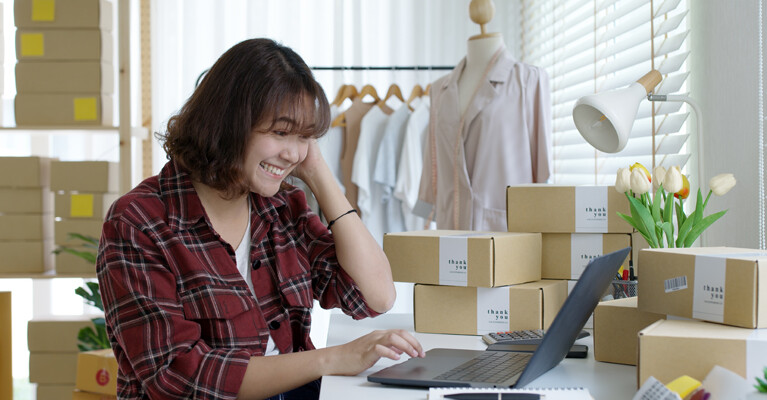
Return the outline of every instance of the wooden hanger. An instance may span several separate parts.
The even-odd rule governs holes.
[[[430,93],[431,83],[430,83],[425,87],[423,95],[429,95]]]
[[[336,97],[330,105],[340,106],[347,98],[353,100],[358,96],[357,88],[353,85],[345,84],[340,87]]]
[[[424,93],[423,88],[419,85],[421,84],[416,84],[413,88],[409,97],[406,102],[406,103],[411,110],[411,112],[414,108],[410,104],[417,98],[421,97]]]
[[[383,100],[385,102],[389,100],[392,96],[394,96],[400,100],[401,102],[405,103],[405,101],[400,88],[396,83],[392,83],[394,84],[391,84],[388,90],[386,95]]]
[[[374,86],[368,84],[364,86],[363,86],[359,93],[360,98],[364,100],[365,96],[370,95],[375,100],[375,104],[381,101]]]

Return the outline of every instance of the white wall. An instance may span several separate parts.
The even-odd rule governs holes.
[[[704,132],[704,171],[703,188],[707,191],[709,177],[725,172],[732,172],[739,182],[734,189],[723,197],[712,196],[706,214],[725,209],[730,211],[706,231],[703,245],[716,246],[721,245],[754,248],[759,248],[759,194],[758,190],[759,90],[759,0],[720,1],[716,0],[697,0],[690,2],[691,48],[691,70],[690,95],[700,102]],[[691,182],[693,189],[697,188],[701,179],[692,176]]]

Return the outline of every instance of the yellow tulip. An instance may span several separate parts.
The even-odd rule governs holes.
[[[682,188],[674,194],[674,196],[681,199],[685,199],[689,196],[690,192],[690,184],[688,178],[684,175],[682,175],[682,179],[683,183]]]
[[[653,181],[649,172],[642,164],[637,162],[629,168],[632,172],[637,169],[645,176],[649,183]]]

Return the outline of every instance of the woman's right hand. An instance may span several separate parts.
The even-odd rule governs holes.
[[[405,353],[412,357],[424,357],[424,352],[422,346],[414,336],[405,330],[399,329],[391,329],[389,330],[377,330],[346,344],[334,347],[335,353],[330,366],[330,374],[335,375],[344,375],[351,376],[356,375],[371,367],[382,357],[399,360],[401,354]]]

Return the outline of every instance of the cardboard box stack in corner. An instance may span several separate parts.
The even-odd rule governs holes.
[[[415,330],[419,332],[478,335],[513,329],[542,329],[548,325],[565,300],[565,286],[540,281],[540,258],[541,250],[540,235],[536,233],[482,232],[470,231],[429,230],[386,234],[384,238],[384,250],[389,260],[395,282],[414,282],[414,308]]]
[[[77,368],[76,389],[73,393],[73,399],[90,399],[97,395],[103,400],[116,398],[117,390],[116,386],[118,373],[118,367],[116,359],[111,349],[106,349],[78,353]]]
[[[51,189],[55,194],[55,246],[82,247],[83,241],[69,237],[71,233],[86,235],[99,240],[105,215],[112,203],[117,198],[119,169],[116,163],[101,161],[52,161],[51,166]],[[56,254],[56,274],[72,274],[95,273],[95,266],[76,256],[66,253]]]
[[[509,232],[539,232],[542,236],[542,279],[550,279],[567,281],[569,293],[591,259],[629,246],[638,247],[632,227],[618,216],[617,212],[630,214],[629,203],[623,194],[619,193],[611,186],[570,186],[543,184],[526,184],[507,187],[507,223]],[[586,328],[593,328],[593,318],[586,322]],[[628,259],[627,268],[633,257],[633,254]]]
[[[53,270],[53,217],[52,196],[50,192],[50,159],[38,157],[0,157],[0,171],[13,172],[0,174],[0,224],[3,228],[0,233],[0,273],[38,274]]]
[[[16,126],[75,126],[88,125],[109,126],[113,125],[114,68],[113,64],[114,42],[112,31],[112,2],[105,0],[80,0],[58,1],[16,0],[14,4],[14,16],[16,28],[16,48],[17,62],[15,71],[17,94],[15,101]]]

